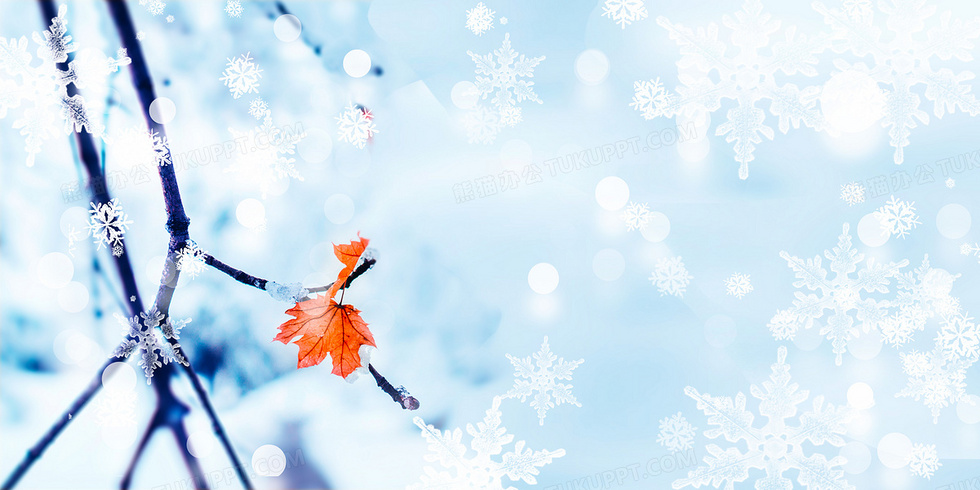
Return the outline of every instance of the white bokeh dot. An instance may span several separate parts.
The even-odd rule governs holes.
[[[318,128],[311,128],[306,131],[307,137],[302,139],[297,145],[297,151],[304,160],[309,163],[318,163],[322,162],[328,158],[332,151],[332,140],[330,134],[323,130]],[[287,181],[290,179],[282,179]]]
[[[641,235],[647,240],[654,243],[659,243],[666,239],[670,232],[670,222],[667,216],[662,212],[654,211],[649,214],[649,219],[645,227],[640,228]]]
[[[52,345],[55,356],[63,363],[71,365],[78,364],[83,361],[92,353],[93,349],[98,349],[98,346],[86,335],[73,329],[61,331],[55,338]]]
[[[57,300],[61,309],[69,313],[76,313],[85,309],[89,301],[89,292],[87,287],[81,283],[76,281],[71,281],[63,288],[58,291]]]
[[[575,61],[574,69],[577,77],[581,82],[587,85],[596,85],[605,80],[609,72],[609,60],[603,52],[595,49],[588,49],[579,54]]]
[[[883,116],[886,101],[885,95],[879,87],[877,81],[866,73],[854,70],[845,70],[830,77],[823,88],[820,97],[821,107],[828,124],[842,132],[853,133],[862,131],[870,127]]]
[[[552,265],[548,263],[538,263],[530,269],[527,280],[529,285],[533,291],[539,294],[549,294],[557,288],[559,281],[559,275],[557,269]]]
[[[980,420],[980,396],[974,395],[967,395],[959,400],[956,406],[956,412],[959,419],[966,424],[977,424]]]
[[[615,176],[611,176],[601,179],[595,188],[595,198],[599,205],[606,210],[613,211],[620,209],[627,204],[630,194],[628,184],[622,179]]]
[[[871,213],[867,213],[859,222],[857,228],[857,233],[861,242],[867,246],[872,247],[878,247],[885,244],[889,239],[889,235],[883,232],[883,227],[881,221]]]
[[[737,329],[735,321],[729,316],[721,314],[717,314],[709,318],[704,325],[704,335],[707,342],[714,347],[719,348],[725,348],[733,343],[737,335]]]
[[[847,389],[847,395],[848,405],[860,410],[871,408],[875,405],[874,394],[872,387],[866,383],[862,382],[855,382]]]
[[[370,56],[367,52],[359,49],[355,49],[348,52],[343,59],[343,66],[346,73],[350,76],[356,78],[360,78],[364,76],[370,71],[372,63]]]
[[[331,223],[339,225],[349,222],[352,218],[355,212],[355,205],[352,199],[347,194],[334,194],[325,201],[324,208],[324,212],[327,218]]]
[[[74,272],[74,267],[70,258],[65,254],[58,252],[53,252],[45,255],[38,262],[36,269],[37,278],[40,283],[45,286],[52,289],[57,289],[67,286],[72,279]]]
[[[188,452],[196,458],[205,458],[211,455],[215,447],[216,439],[211,431],[199,430],[190,434],[187,440],[186,445]]]
[[[102,385],[106,390],[116,392],[134,390],[137,380],[135,370],[125,362],[115,362],[106,367],[102,375]]]
[[[859,441],[851,441],[840,449],[839,455],[844,458],[846,462],[843,467],[844,471],[850,474],[860,474],[867,470],[871,463],[872,459],[872,455],[869,448],[863,443]]]
[[[236,209],[236,217],[240,224],[250,229],[260,228],[265,225],[265,217],[266,213],[264,204],[259,200],[252,198],[246,198],[239,203]]]
[[[260,476],[272,477],[281,475],[285,468],[286,464],[286,458],[284,452],[277,446],[269,444],[258,447],[253,453],[251,462],[253,471]]]
[[[467,81],[462,81],[455,84],[451,91],[451,98],[453,103],[457,108],[465,110],[471,109],[475,107],[479,100],[480,94],[473,82]]]
[[[596,253],[593,260],[593,273],[600,279],[604,281],[613,281],[621,277],[625,270],[626,264],[623,255],[615,249],[607,248]]]
[[[160,124],[166,124],[172,121],[176,114],[176,105],[172,100],[166,97],[159,97],[152,101],[149,107],[149,113],[152,120]]]
[[[912,450],[912,443],[907,435],[896,432],[884,435],[880,440],[877,449],[877,454],[879,459],[883,465],[889,468],[896,469],[906,466],[910,461]]]
[[[302,31],[302,25],[298,17],[290,14],[285,14],[279,16],[274,23],[274,33],[277,39],[283,42],[292,42],[299,38]]]
[[[936,225],[941,235],[949,239],[959,239],[967,235],[970,230],[972,222],[972,218],[971,214],[967,208],[959,204],[954,203],[943,206],[937,214]]]

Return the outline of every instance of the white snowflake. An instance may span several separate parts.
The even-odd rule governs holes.
[[[732,295],[739,299],[741,299],[744,295],[753,291],[754,289],[750,281],[750,277],[748,274],[734,273],[728,278],[724,280],[727,294]]]
[[[913,444],[909,466],[911,472],[916,475],[927,479],[931,479],[931,477],[942,465],[939,460],[935,445],[917,444]]]
[[[270,111],[268,106],[266,102],[260,97],[256,97],[251,100],[249,106],[249,114],[257,119],[261,119],[265,117]]]
[[[338,133],[341,141],[349,142],[357,148],[363,149],[375,133],[379,132],[375,126],[373,114],[365,108],[359,107],[349,103],[342,113],[336,117],[338,124]]]
[[[507,25],[508,23],[508,18],[504,17],[501,17],[500,20],[501,25]]]
[[[967,313],[957,313],[944,318],[941,322],[941,327],[935,340],[936,344],[942,349],[944,355],[948,358],[964,359],[975,363],[980,357],[980,332],[973,320]]]
[[[646,203],[636,203],[631,201],[624,212],[622,218],[625,222],[627,226],[627,231],[631,231],[639,229],[641,230],[645,228],[652,217],[651,213]]]
[[[166,22],[169,23],[173,23],[175,19],[173,15],[168,15],[166,18]]]
[[[463,125],[467,132],[468,140],[469,143],[477,143],[488,144],[493,142],[497,135],[504,125],[501,121],[501,118],[499,113],[481,105],[478,105],[471,110],[466,112],[463,119]]]
[[[164,11],[166,7],[166,3],[159,0],[139,0],[139,5],[144,6],[149,13],[154,16],[161,15]]]
[[[128,318],[116,313],[115,317],[125,328],[124,333],[127,337],[126,341],[117,348],[110,357],[126,359],[139,348],[141,355],[139,364],[143,369],[149,385],[155,370],[163,365],[173,362],[188,366],[188,362],[181,352],[179,343],[173,342],[161,342],[155,328],[160,327],[163,338],[174,341],[179,340],[179,332],[191,319],[187,319],[174,322],[171,318],[165,318],[155,307],[148,312],[142,312],[137,316]]]
[[[659,432],[657,440],[659,444],[673,453],[683,451],[692,448],[696,434],[697,428],[687,421],[680,411],[671,417],[667,417],[659,421]]]
[[[947,178],[945,182],[946,187],[951,189],[955,187],[955,180],[952,178]]]
[[[857,182],[852,182],[841,186],[841,199],[851,206],[865,201],[865,187]]]
[[[271,112],[266,112],[262,125],[247,131],[239,131],[229,127],[229,131],[235,140],[244,139],[235,163],[225,171],[241,172],[259,185],[264,199],[271,185],[283,179],[293,178],[301,181],[305,180],[294,166],[295,158],[288,156],[295,154],[296,146],[306,135],[306,131],[296,132],[290,127],[278,127],[273,124]]]
[[[510,444],[514,438],[501,424],[500,397],[495,397],[482,422],[475,426],[467,424],[466,431],[472,438],[469,449],[462,442],[462,432],[459,428],[442,431],[426,423],[419,417],[415,417],[414,422],[421,430],[423,438],[428,442],[430,453],[425,455],[425,460],[431,463],[437,463],[442,469],[426,466],[420,483],[409,486],[410,490],[433,488],[448,489],[515,490],[513,486],[504,487],[504,477],[513,482],[522,482],[528,485],[536,484],[535,475],[540,474],[538,469],[565,455],[564,449],[533,451],[525,446],[525,441],[521,440],[514,444],[513,450],[504,453],[504,446]],[[503,453],[499,461],[494,457]]]
[[[466,28],[470,30],[477,35],[481,35],[494,27],[494,11],[486,7],[482,1],[472,9],[466,11]]]
[[[903,201],[891,196],[884,206],[878,208],[873,214],[876,219],[881,223],[881,232],[883,236],[892,236],[896,235],[901,238],[905,238],[907,234],[919,224],[918,217],[915,213],[914,202]]]
[[[193,240],[187,240],[184,246],[178,251],[175,264],[178,270],[188,275],[192,278],[196,278],[205,267],[204,256],[208,253],[200,248]]]
[[[224,10],[229,17],[234,18],[238,18],[242,16],[243,10],[240,0],[227,0]]]
[[[73,253],[76,249],[75,244],[76,242],[80,241],[79,231],[78,231],[73,224],[68,224],[67,236],[68,242],[68,252],[70,256],[74,257]]]
[[[889,307],[898,309],[879,326],[885,342],[894,345],[901,345],[911,341],[915,333],[924,329],[928,320],[938,316],[945,317],[958,313],[959,301],[950,295],[954,281],[960,276],[951,274],[943,269],[935,269],[931,267],[926,254],[920,266],[913,271],[895,275],[897,294],[889,303]]]
[[[95,401],[96,423],[102,427],[128,427],[135,426],[136,422],[135,416],[136,412],[137,395],[135,391],[130,389],[105,389]]]
[[[479,115],[474,117],[481,124],[467,124],[468,129],[470,126],[479,128],[479,135],[470,134],[470,141],[490,143],[504,126],[514,126],[523,119],[519,104],[528,100],[542,104],[541,100],[533,91],[534,83],[525,79],[533,78],[533,69],[544,60],[544,56],[530,58],[513,50],[508,33],[504,38],[501,48],[486,55],[479,55],[467,50],[467,53],[476,64],[476,89],[482,101],[489,97],[490,108],[486,108],[480,102],[470,111]],[[497,123],[488,130],[486,123],[493,120]],[[493,112],[495,116],[488,116],[485,112]]]
[[[848,342],[859,335],[859,326],[865,332],[876,330],[887,318],[889,301],[862,297],[861,293],[888,293],[889,278],[899,275],[900,269],[908,264],[908,260],[880,264],[870,257],[859,272],[858,268],[865,256],[852,247],[852,239],[849,233],[849,224],[845,223],[836,247],[832,251],[825,251],[824,255],[830,263],[830,269],[835,275],[832,280],[828,280],[828,271],[822,267],[822,261],[820,255],[804,260],[781,250],[780,255],[794,272],[797,278],[792,286],[820,292],[820,296],[797,291],[791,308],[778,311],[767,326],[777,340],[792,339],[801,327],[808,329],[828,310],[833,312],[819,332],[831,341],[837,365],[842,365],[842,355],[846,351]],[[849,276],[858,270],[857,278]],[[855,311],[856,315],[851,316],[850,311]]]
[[[72,84],[79,89],[88,86],[105,86],[108,75],[131,62],[124,49],[118,50],[115,59],[95,50],[89,56],[79,56],[68,63],[67,70],[61,70],[56,64],[68,61],[68,55],[78,49],[67,32],[66,16],[67,6],[61,5],[49,28],[42,33],[33,32],[32,38],[38,46],[36,53],[41,63],[34,65],[32,56],[28,51],[28,41],[26,37],[6,39],[0,36],[0,118],[6,117],[8,110],[18,108],[25,102],[21,117],[13,120],[13,126],[24,137],[27,166],[33,166],[44,141],[58,134],[87,131],[98,137],[104,137],[104,127],[99,118],[89,118],[88,114],[98,112],[102,109],[99,102],[91,103],[78,94],[68,95],[68,86]]]
[[[852,2],[863,6],[842,11],[826,7],[820,2],[813,2],[813,8],[823,15],[832,32],[833,50],[839,53],[849,52],[859,58],[872,57],[871,67],[859,62],[853,65],[839,59],[833,63],[840,70],[854,70],[867,74],[884,89],[886,102],[882,124],[889,129],[890,145],[895,148],[894,163],[901,164],[904,160],[904,148],[908,145],[911,131],[920,124],[929,124],[929,115],[920,109],[920,95],[911,89],[919,85],[925,86],[924,97],[933,103],[933,112],[938,119],[948,112],[953,113],[957,108],[974,116],[980,114],[980,105],[966,82],[974,78],[974,73],[967,71],[956,73],[947,68],[935,68],[937,61],[947,61],[953,58],[965,62],[973,60],[971,50],[974,45],[972,40],[980,36],[980,20],[954,17],[950,11],[943,12],[930,30],[923,35],[927,20],[935,14],[937,7],[924,1],[888,0],[879,2],[879,10],[887,16],[884,25],[891,33],[887,40],[883,30],[874,24],[874,13],[866,2]],[[863,13],[860,17],[854,17],[853,12]]]
[[[145,32],[141,30],[136,32],[136,38],[138,41],[142,41],[145,40],[146,36]]]
[[[657,117],[669,115],[672,109],[673,97],[666,90],[661,83],[659,78],[647,81],[638,81],[634,82],[634,94],[631,102],[630,107],[641,112],[643,118],[649,120]]]
[[[133,223],[123,211],[122,207],[118,201],[117,197],[108,202],[101,204],[91,203],[89,226],[90,235],[94,238],[94,242],[97,246],[97,250],[101,250],[104,246],[112,248],[114,256],[121,256],[125,231]]]
[[[580,407],[581,405],[571,392],[573,386],[559,382],[559,380],[571,380],[573,370],[583,363],[585,359],[580,359],[576,361],[566,361],[551,352],[546,335],[539,351],[531,356],[523,358],[517,358],[507,354],[506,356],[515,368],[515,384],[503,397],[508,398],[519,398],[521,402],[525,402],[526,398],[533,395],[530,406],[536,410],[539,418],[539,425],[543,425],[548,410],[564,403]]]
[[[788,420],[798,414],[799,405],[809,398],[809,390],[800,390],[798,384],[791,382],[790,365],[785,363],[787,349],[780,345],[769,379],[760,386],[752,385],[750,393],[759,400],[759,413],[768,420],[762,428],[753,426],[755,416],[746,409],[746,396],[740,392],[733,398],[700,393],[689,385],[684,392],[697,402],[697,407],[708,417],[708,425],[716,426],[705,431],[704,435],[712,440],[722,436],[730,443],[744,442],[748,450],[744,453],[737,447],[723,449],[713,444],[706,445],[708,454],[703,460],[706,465],[689,472],[688,477],[673,481],[673,488],[711,486],[717,488],[723,483],[731,490],[735,483],[748,480],[752,469],[765,471],[766,477],[755,480],[755,489],[785,489],[794,487],[793,482],[783,474],[791,470],[797,470],[796,481],[803,487],[812,490],[839,489],[855,489],[844,478],[843,466],[847,460],[837,455],[829,460],[819,452],[808,456],[803,451],[827,445],[838,447],[845,445],[846,425],[856,413],[848,406],[825,405],[823,395],[813,398],[812,409],[799,415],[797,426],[791,426]]]
[[[684,115],[692,116],[719,111],[725,98],[735,103],[727,112],[727,120],[716,128],[716,135],[725,135],[727,142],[734,143],[735,159],[739,164],[739,178],[748,178],[748,163],[754,160],[754,150],[764,137],[771,140],[774,136],[773,128],[766,124],[767,112],[759,103],[768,100],[768,114],[778,119],[778,128],[783,134],[802,125],[820,131],[826,123],[816,104],[821,89],[815,86],[800,88],[791,83],[781,83],[777,76],[781,73],[786,76],[803,75],[809,77],[816,76],[817,55],[823,52],[829,44],[823,36],[808,37],[799,33],[794,26],[783,26],[764,11],[760,0],[745,0],[741,11],[732,16],[724,15],[721,22],[733,32],[730,37],[732,48],[719,39],[719,26],[713,23],[695,30],[674,23],[662,16],[657,18],[657,23],[669,31],[670,36],[680,47],[682,57],[678,62],[680,86],[676,89],[677,98],[658,92],[656,84],[636,83],[633,108],[642,111],[645,117]],[[770,37],[776,35],[778,40],[770,47]],[[768,47],[768,56],[762,51]]]
[[[263,70],[256,65],[250,56],[250,51],[245,54],[235,58],[228,58],[226,69],[222,72],[222,76],[219,80],[224,82],[225,86],[229,87],[230,92],[236,100],[243,95],[250,93],[258,93],[259,80],[262,76]]]
[[[938,344],[929,352],[921,352],[914,350],[910,352],[900,354],[903,370],[908,376],[907,386],[895,396],[912,398],[916,401],[922,400],[925,406],[929,408],[934,419],[934,423],[938,423],[938,418],[942,409],[961,400],[966,396],[965,389],[966,370],[972,364],[971,360],[954,357],[948,357],[944,352],[942,345]]]
[[[659,259],[650,279],[662,296],[666,294],[682,297],[693,276],[687,270],[684,265],[680,256],[668,258],[663,258]]]
[[[633,22],[647,18],[648,14],[646,9],[642,0],[605,0],[603,7],[603,11],[602,16],[608,17],[620,25],[622,29]]]
[[[134,126],[120,131],[107,140],[107,152],[110,157],[115,158],[129,166],[135,167],[142,165],[164,166],[172,164],[172,156],[167,138],[159,136],[156,131],[144,129],[139,126]]]
[[[967,256],[972,255],[978,258],[978,261],[980,261],[980,244],[974,243],[976,244],[971,245],[968,243],[963,243],[960,247],[960,253]]]

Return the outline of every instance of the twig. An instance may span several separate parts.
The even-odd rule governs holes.
[[[418,409],[420,405],[417,399],[412,396],[403,386],[396,388],[373,367],[373,365],[369,364],[369,370],[375,379],[379,387],[392,398],[395,402],[400,404],[403,409],[412,410]]]

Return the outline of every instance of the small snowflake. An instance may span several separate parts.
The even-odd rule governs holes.
[[[136,35],[136,39],[139,41],[141,41],[145,40],[146,35],[144,31],[140,30],[141,31],[137,31]]]
[[[373,121],[374,117],[372,113],[365,108],[355,106],[349,103],[342,113],[336,117],[338,124],[338,133],[341,141],[349,142],[357,148],[364,149],[367,143],[378,131]]]
[[[290,156],[295,154],[297,144],[307,136],[301,125],[278,127],[273,122],[271,112],[266,111],[262,124],[248,131],[240,131],[232,128],[228,129],[236,141],[243,140],[240,147],[248,150],[240,152],[230,168],[225,170],[243,173],[260,186],[263,198],[266,196],[272,184],[284,179],[292,178],[302,181],[303,177],[294,166],[295,159]]]
[[[648,120],[668,114],[669,108],[672,101],[672,96],[666,91],[661,83],[659,78],[647,81],[638,81],[634,82],[634,95],[631,102],[630,107],[641,112],[643,118]]]
[[[133,296],[130,296],[130,302],[135,302],[136,300],[136,299],[135,295],[131,295]]]
[[[240,0],[227,0],[224,10],[229,17],[234,18],[238,18],[242,16],[243,10]]]
[[[181,352],[179,342],[161,342],[156,331],[156,327],[160,327],[163,338],[174,341],[179,340],[179,332],[191,319],[187,319],[174,322],[171,318],[165,318],[155,307],[148,312],[142,312],[137,316],[128,318],[116,313],[115,316],[123,327],[127,340],[115,350],[110,357],[126,359],[138,349],[141,353],[139,364],[143,369],[149,385],[155,369],[171,362],[177,363],[187,366],[188,362]]]
[[[97,250],[101,250],[103,246],[112,248],[114,256],[116,254],[116,247],[120,247],[118,257],[122,251],[121,247],[126,229],[133,223],[123,211],[122,207],[118,202],[118,197],[102,204],[91,203],[89,226],[90,235],[95,238],[94,242],[97,246]]]
[[[912,448],[911,457],[909,463],[909,468],[913,474],[927,479],[931,479],[931,477],[942,465],[939,460],[935,445],[915,444]]]
[[[169,23],[173,23],[175,19],[173,15],[168,15],[166,18],[166,22]]]
[[[472,9],[466,11],[466,28],[470,30],[477,35],[481,35],[485,32],[493,28],[494,18],[494,12],[485,6],[483,2],[480,2]]]
[[[558,380],[571,380],[573,370],[583,363],[584,359],[568,362],[552,353],[546,336],[541,346],[540,351],[522,359],[506,354],[515,369],[515,384],[503,397],[508,398],[519,398],[522,403],[536,391],[530,406],[536,410],[539,418],[539,425],[543,425],[548,409],[566,403],[580,407],[581,405],[571,392],[573,386],[558,382]]]
[[[159,0],[139,0],[139,5],[144,6],[149,13],[154,16],[161,15],[164,11],[166,7],[166,3]]]
[[[666,294],[682,297],[693,276],[687,270],[684,265],[680,256],[659,259],[650,279],[662,296]]]
[[[673,453],[683,451],[692,448],[697,429],[689,422],[685,418],[680,411],[677,414],[663,419],[659,421],[659,432],[657,440],[659,444]]]
[[[622,29],[633,22],[647,18],[648,14],[646,9],[642,0],[605,0],[602,16],[608,17],[620,25]]]
[[[529,485],[537,484],[535,476],[539,474],[538,468],[551,463],[554,458],[563,457],[565,453],[564,449],[533,451],[525,446],[525,441],[521,440],[515,443],[513,450],[503,453],[499,461],[493,458],[503,452],[504,446],[510,444],[514,438],[501,424],[502,413],[499,409],[501,398],[495,397],[483,420],[475,426],[467,424],[466,431],[472,438],[469,449],[461,442],[463,433],[459,428],[443,431],[425,423],[420,417],[415,417],[413,421],[421,430],[423,438],[427,441],[430,454],[425,455],[425,461],[437,464],[446,470],[438,470],[430,466],[425,467],[419,483],[409,486],[409,490],[436,489],[504,490],[503,478]],[[507,490],[514,489],[508,485]],[[469,454],[471,449],[475,454]]]
[[[980,261],[980,244],[974,243],[976,244],[971,245],[968,243],[963,243],[960,247],[960,253],[963,255],[972,255],[978,258],[978,261]]]
[[[947,178],[945,182],[946,187],[951,189],[955,187],[955,180],[952,178]]]
[[[199,248],[197,244],[192,240],[188,240],[182,248],[178,252],[176,260],[176,266],[178,270],[189,275],[191,278],[195,278],[204,268],[206,264],[204,258],[207,252]]]
[[[652,216],[646,203],[640,204],[631,201],[622,216],[627,226],[627,231],[631,231],[639,229],[641,230],[646,227]]]
[[[744,295],[753,291],[754,289],[750,281],[750,277],[748,274],[734,273],[729,278],[725,279],[725,283],[727,294],[732,295],[739,299],[741,299]]]
[[[74,257],[73,252],[76,250],[75,243],[80,240],[79,232],[73,224],[68,224],[67,236],[68,242],[68,252],[70,256]]]
[[[501,25],[507,25],[508,23],[509,22],[507,17],[501,17],[499,20]]]
[[[249,114],[255,118],[260,120],[267,115],[270,111],[265,101],[260,97],[256,97],[250,101],[249,108]]]
[[[860,203],[865,202],[865,187],[857,182],[852,182],[841,186],[841,191],[840,198],[850,206]]]
[[[250,56],[250,51],[245,54],[233,59],[229,58],[226,67],[218,81],[223,81],[225,86],[229,87],[231,93],[235,99],[239,99],[242,95],[250,93],[258,93],[259,80],[262,76],[263,70],[255,64]]]
[[[905,238],[907,234],[919,224],[918,217],[915,213],[914,202],[908,202],[899,200],[892,195],[890,200],[883,206],[874,211],[873,215],[881,223],[881,231],[884,236],[892,236],[896,235],[901,238]]]
[[[95,401],[96,423],[102,427],[128,427],[135,426],[136,422],[136,417],[135,419],[137,396],[136,392],[130,389],[105,389]]]
[[[966,359],[976,362],[980,357],[980,333],[978,327],[966,313],[958,313],[944,318],[941,323],[941,327],[935,340],[942,350],[946,357]]]

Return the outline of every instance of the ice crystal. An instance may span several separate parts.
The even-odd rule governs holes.
[[[118,201],[117,197],[105,203],[97,204],[93,202],[91,206],[89,224],[89,231],[97,246],[97,250],[101,250],[104,246],[112,249],[114,255],[118,256],[122,255],[122,245],[125,233],[129,226],[133,223],[123,211],[122,207]]]
[[[533,451],[525,446],[525,441],[521,440],[515,443],[512,450],[504,452],[504,447],[514,440],[514,434],[507,434],[506,428],[501,426],[500,397],[495,397],[483,420],[475,426],[467,424],[466,431],[472,438],[469,449],[462,442],[462,432],[459,428],[443,431],[425,423],[420,417],[415,417],[414,422],[421,430],[422,435],[428,443],[430,453],[424,456],[427,462],[438,463],[439,469],[426,465],[420,483],[409,486],[410,490],[433,488],[504,490],[515,490],[510,486],[504,486],[504,477],[513,482],[522,482],[528,485],[536,484],[535,475],[539,474],[538,468],[551,463],[554,459],[565,455],[564,449]],[[503,453],[499,460],[494,458]]]
[[[539,425],[543,425],[549,409],[562,404],[581,405],[571,392],[572,385],[559,382],[561,380],[571,380],[573,370],[583,363],[585,359],[580,359],[576,361],[566,361],[551,352],[546,335],[539,351],[530,356],[519,359],[508,354],[506,356],[515,368],[515,385],[503,396],[507,398],[519,398],[522,403],[530,396],[534,395],[530,406],[536,410],[539,418]]]
[[[676,414],[659,421],[659,432],[657,440],[659,444],[673,453],[679,452],[692,448],[696,434],[697,428],[687,421],[680,411]]]
[[[918,444],[914,444],[912,448],[911,457],[909,463],[909,467],[912,473],[930,480],[933,475],[942,465],[939,460],[935,445]]]
[[[682,297],[693,276],[687,270],[684,265],[680,256],[665,258],[659,259],[653,272],[649,280],[655,285],[662,296],[666,294]]]
[[[652,217],[647,204],[645,203],[636,203],[631,201],[624,212],[622,218],[627,226],[627,231],[631,231],[639,229],[641,230],[645,228]]]
[[[349,103],[342,113],[336,117],[338,124],[338,133],[341,141],[350,143],[357,148],[363,149],[375,133],[379,132],[376,128],[373,114],[367,109]]]
[[[841,199],[847,203],[850,206],[861,203],[865,201],[865,187],[857,182],[852,182],[841,186]]]
[[[176,266],[178,270],[193,278],[197,277],[206,265],[204,259],[207,252],[199,248],[197,244],[192,240],[187,240],[182,248],[178,251],[176,259]]]
[[[897,235],[901,238],[905,238],[909,232],[919,224],[918,217],[915,213],[914,202],[903,201],[891,196],[884,206],[878,208],[873,214],[876,219],[880,222],[882,235],[891,236]]]
[[[218,79],[224,82],[235,99],[239,99],[242,95],[250,93],[258,93],[259,80],[262,76],[263,70],[254,63],[248,51],[246,54],[235,58],[228,58],[226,69],[222,73],[222,77]]]
[[[479,2],[474,8],[466,11],[466,28],[473,32],[474,34],[482,36],[483,33],[493,28],[494,24],[494,11],[486,7],[483,2]]]
[[[127,336],[126,341],[117,348],[110,357],[126,359],[137,350],[141,352],[139,364],[143,369],[149,385],[155,370],[163,365],[172,362],[188,365],[187,361],[180,351],[179,338],[179,332],[191,319],[175,321],[166,317],[154,307],[148,312],[142,312],[137,316],[128,318],[116,313],[115,317],[125,329],[123,334]],[[158,326],[163,337],[173,342],[161,342],[156,332]]]
[[[797,278],[792,286],[819,292],[820,296],[797,291],[791,308],[778,311],[767,326],[777,340],[792,339],[801,327],[808,329],[829,309],[832,313],[819,333],[831,341],[837,365],[842,365],[842,357],[850,340],[858,336],[859,328],[865,332],[876,331],[887,318],[889,304],[887,300],[880,301],[870,298],[862,298],[862,293],[888,293],[889,280],[900,273],[900,269],[908,264],[908,260],[880,264],[870,257],[858,271],[865,256],[852,247],[852,239],[849,233],[849,225],[845,223],[836,247],[831,251],[825,251],[824,255],[830,263],[829,268],[836,275],[830,280],[819,255],[805,260],[781,250],[780,255],[794,272]],[[850,276],[857,271],[857,277]]]
[[[912,398],[916,401],[922,401],[926,407],[930,408],[934,423],[938,423],[938,418],[942,409],[959,401],[966,396],[965,370],[972,364],[971,360],[946,355],[942,345],[937,343],[933,350],[926,352],[913,351],[900,354],[903,370],[908,376],[907,386],[895,396]]]
[[[712,427],[703,433],[712,440],[723,436],[730,444],[743,441],[748,450],[743,453],[739,447],[722,448],[713,444],[706,445],[708,454],[703,460],[706,465],[689,472],[688,477],[673,481],[673,488],[711,486],[718,488],[723,482],[726,489],[733,490],[735,483],[744,482],[750,478],[750,470],[763,470],[766,477],[755,480],[755,488],[778,489],[794,488],[794,483],[783,474],[791,470],[797,470],[796,483],[810,490],[839,489],[855,489],[844,478],[843,466],[847,461],[838,455],[830,459],[818,452],[807,457],[805,451],[819,449],[826,445],[840,447],[845,444],[846,425],[855,414],[850,407],[824,404],[824,396],[818,396],[813,399],[812,410],[801,413],[795,426],[789,420],[797,415],[800,404],[807,400],[810,393],[791,381],[790,366],[784,362],[788,351],[781,345],[769,379],[760,386],[751,385],[751,394],[759,400],[759,413],[768,420],[761,428],[754,426],[755,416],[746,409],[746,396],[740,392],[733,398],[700,393],[689,385],[684,392],[697,402],[698,409],[703,411]]]
[[[624,29],[633,22],[647,18],[648,14],[644,4],[643,0],[605,0],[603,7],[603,11],[602,16],[610,18],[618,24]]]
[[[243,10],[240,0],[227,0],[224,10],[229,17],[234,18],[238,18],[242,16]]]
[[[728,278],[724,280],[727,294],[732,295],[739,299],[741,299],[744,295],[753,291],[754,289],[750,281],[750,276],[746,274],[734,273]]]

